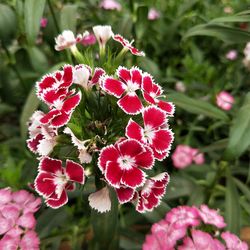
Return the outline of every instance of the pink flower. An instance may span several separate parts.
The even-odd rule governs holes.
[[[41,18],[40,22],[40,26],[41,28],[45,28],[47,26],[48,20],[49,19],[42,17],[44,18]]]
[[[224,218],[220,215],[219,215],[218,211],[217,211],[213,209],[208,208],[208,206],[204,204],[202,205],[201,205],[199,210],[199,215],[204,223],[206,224],[210,224],[216,226],[218,228],[224,228],[226,225],[224,221]]]
[[[226,110],[230,110],[231,109],[234,102],[234,97],[227,92],[225,91],[221,91],[218,95],[217,93],[216,100],[217,106],[221,108],[222,109]]]
[[[192,148],[186,145],[178,145],[175,150],[172,156],[173,165],[177,168],[181,169],[185,168],[191,164],[193,159]]]
[[[150,8],[149,12],[148,13],[148,20],[155,20],[160,18],[160,14],[159,11],[158,11],[154,8]]]
[[[247,250],[249,249],[247,244],[239,239],[237,236],[229,232],[223,232],[221,235],[222,239],[226,242],[227,249],[230,250]]]
[[[71,191],[75,189],[74,182],[82,184],[85,182],[84,169],[81,165],[70,160],[66,160],[66,168],[62,167],[62,160],[53,159],[48,157],[44,157],[40,162],[38,170],[38,174],[35,180],[35,188],[38,193],[44,197],[47,205],[53,208],[58,208],[62,206],[67,203],[68,199],[66,191],[67,190]]]
[[[31,231],[27,231],[23,237],[22,238],[20,242],[20,248],[23,250],[39,250],[39,247],[40,241],[36,233],[37,232]]]
[[[1,206],[2,205],[10,202],[12,198],[11,194],[11,190],[8,186],[7,188],[0,189],[0,208]]]
[[[200,224],[199,214],[197,209],[194,207],[182,206],[178,206],[180,207],[173,208],[166,216],[166,220],[168,223],[173,224],[175,228],[185,227],[192,226],[196,226]]]
[[[119,80],[107,75],[103,76],[100,81],[102,89],[109,94],[114,96],[117,98],[122,98],[118,100],[118,105],[125,113],[133,115],[139,114],[143,110],[143,106],[136,92],[140,89],[141,85],[142,77],[142,73],[140,69],[133,67],[129,70],[129,69],[120,66],[116,72],[119,78]]]
[[[15,238],[7,235],[3,237],[0,241],[0,249],[3,250],[17,250],[18,248],[20,239],[17,237],[15,237]]]
[[[116,10],[120,11],[122,8],[119,2],[118,2],[114,0],[102,0],[99,6],[104,9],[109,10]]]
[[[56,45],[55,46],[55,50],[59,51],[63,50],[67,48],[74,48],[74,47],[77,43],[81,42],[82,38],[82,35],[78,34],[76,38],[74,34],[72,31],[68,30],[65,30],[55,38]]]
[[[136,48],[132,46],[133,41],[130,42],[121,36],[122,35],[117,34],[112,36],[113,39],[121,44],[122,44],[123,47],[125,51],[129,50],[133,55],[140,56],[145,56],[145,53],[142,51],[140,51]]]
[[[125,139],[124,141],[119,141],[114,145],[110,145],[102,149],[99,156],[98,165],[100,169],[104,174],[107,181],[110,185],[116,188],[123,186],[134,188],[141,186],[145,183],[145,178],[146,174],[141,169],[149,169],[153,168],[154,160],[152,152],[148,147],[144,146],[136,140],[130,139]]]
[[[154,81],[151,75],[147,73],[144,73],[143,76],[142,81],[142,85],[141,87],[143,92],[143,96],[146,101],[150,104],[156,105],[167,113],[167,115],[172,116],[173,116],[175,109],[173,103],[164,101],[158,99],[156,99],[162,95],[163,91],[162,89],[158,84],[154,83]]]
[[[87,46],[92,45],[96,43],[96,39],[94,34],[92,33],[90,33],[87,31],[83,33],[83,36],[81,42],[84,46]]]
[[[140,191],[138,191],[137,196],[137,200],[136,209],[138,212],[142,212],[151,211],[160,204],[161,198],[164,196],[166,187],[169,181],[169,176],[166,172],[158,175],[154,177],[147,179],[144,185]]]
[[[236,59],[237,59],[238,53],[236,50],[230,50],[226,55],[226,57],[227,59],[232,61]]]
[[[205,160],[204,158],[204,154],[199,152],[198,149],[190,147],[191,146],[185,145],[178,145],[172,155],[173,165],[177,168],[182,169],[187,167],[192,164],[193,160],[194,162],[194,163],[198,165],[202,165],[203,164]]]
[[[233,13],[234,11],[232,7],[230,6],[225,6],[223,10],[224,10],[224,13],[229,14]]]
[[[208,233],[200,231],[201,230],[192,230],[192,239],[188,237],[184,239],[184,245],[181,246],[177,249],[180,250],[190,250],[195,249],[212,250],[218,250],[217,246],[216,248],[216,242],[215,244],[214,240]]]
[[[193,160],[195,164],[200,165],[204,164],[205,160],[204,158],[204,154],[199,152],[199,150],[195,148],[192,148],[192,152],[191,153],[193,157],[192,161]]]
[[[166,157],[171,147],[171,144],[173,140],[173,135],[172,131],[168,128],[166,116],[166,113],[160,109],[154,106],[150,106],[143,109],[142,113],[144,124],[144,129],[137,123],[130,119],[128,124],[126,128],[126,136],[129,138],[135,139],[149,146],[153,150],[155,158],[161,160]]]

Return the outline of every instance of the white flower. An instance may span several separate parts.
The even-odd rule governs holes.
[[[88,200],[89,200],[89,204],[92,208],[97,210],[97,211],[101,213],[106,212],[111,210],[111,201],[110,199],[108,187],[107,186],[98,191],[89,195]]]
[[[79,155],[78,157],[81,163],[90,163],[92,159],[92,157],[87,151],[87,147],[84,145],[90,140],[81,141],[75,136],[70,128],[66,127],[64,130],[65,135],[66,134],[69,134],[71,137],[72,143],[77,147],[79,151]]]
[[[89,87],[88,84],[90,76],[91,71],[92,70],[88,68],[84,65],[78,65],[75,67],[74,74],[73,82],[80,85],[84,88],[87,89]]]
[[[59,51],[64,49],[69,48],[73,46],[76,46],[74,45],[82,40],[82,35],[78,34],[76,38],[74,34],[72,31],[68,30],[65,30],[55,38],[56,45],[55,46],[55,50]]]
[[[95,35],[100,47],[105,47],[106,42],[112,37],[113,33],[111,28],[112,27],[108,25],[102,26],[104,25],[98,25],[93,27],[93,31]]]

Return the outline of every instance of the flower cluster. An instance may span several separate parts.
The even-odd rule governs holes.
[[[152,226],[151,230],[151,234],[147,235],[143,246],[143,250],[172,250],[176,249],[181,250],[198,249],[221,250],[248,250],[248,247],[246,243],[241,241],[237,236],[229,232],[220,232],[226,225],[222,216],[216,210],[208,208],[207,205],[201,205],[200,208],[185,206],[181,206],[174,208],[166,214],[165,218]]]
[[[38,98],[47,105],[47,112],[36,110],[30,119],[28,131],[30,136],[26,143],[31,151],[41,156],[37,175],[34,186],[37,192],[42,195],[47,205],[53,208],[57,208],[67,203],[68,199],[67,192],[75,189],[77,184],[83,185],[85,181],[85,173],[92,173],[101,172],[94,177],[103,183],[104,188],[89,196],[89,202],[91,206],[101,212],[110,210],[109,188],[113,188],[116,192],[118,199],[121,204],[128,202],[134,203],[138,212],[150,211],[159,204],[169,180],[167,172],[159,173],[154,177],[147,174],[152,171],[156,159],[161,161],[168,156],[173,139],[173,134],[169,126],[168,118],[174,115],[174,104],[166,101],[161,86],[155,82],[152,76],[136,67],[128,68],[120,66],[116,69],[114,75],[107,74],[105,69],[98,67],[93,68],[85,64],[73,65],[65,65],[62,69],[46,75],[36,84]],[[105,44],[111,36],[123,46],[120,56],[129,50],[134,55],[141,56],[145,54],[134,47],[120,35],[114,35],[110,26],[94,26],[93,30],[100,47],[100,57],[105,50]],[[63,162],[60,158],[60,147],[68,147],[68,157],[63,154]],[[56,39],[57,47],[66,47]],[[120,118],[124,124],[119,124],[114,120]],[[100,111],[98,116],[98,109],[107,110],[107,113]],[[69,47],[75,46],[76,43],[69,43]],[[97,157],[92,157],[95,153]]]
[[[202,165],[203,164],[205,160],[204,158],[204,154],[199,152],[197,148],[193,148],[187,145],[178,145],[172,155],[172,159],[174,167],[181,169],[185,168],[192,164],[192,162],[193,162],[198,165]]]
[[[0,189],[0,249],[21,249],[26,250],[30,249],[34,250],[38,250],[40,242],[38,236],[34,230],[36,225],[36,220],[34,214],[39,208],[41,203],[41,199],[36,197],[32,194],[24,190],[12,192],[10,188]]]

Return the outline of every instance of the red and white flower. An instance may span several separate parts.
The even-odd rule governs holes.
[[[138,49],[133,46],[132,45],[133,41],[129,42],[127,39],[123,38],[120,34],[115,34],[117,35],[113,35],[112,38],[116,41],[120,43],[123,47],[125,51],[129,51],[128,50],[134,55],[139,56],[145,56],[145,53],[143,51],[139,51]]]
[[[67,48],[74,48],[74,47],[77,43],[81,42],[82,38],[82,35],[78,34],[76,38],[74,34],[72,31],[68,30],[65,30],[55,38],[56,45],[55,46],[55,50],[59,51],[63,50]]]
[[[131,118],[126,128],[126,136],[129,138],[135,139],[151,147],[154,153],[154,157],[161,160],[167,156],[170,149],[174,137],[172,131],[168,128],[166,116],[166,113],[157,107],[155,106],[150,106],[143,109],[142,113],[144,124],[144,129],[139,124],[134,122]]]
[[[154,160],[152,152],[150,148],[141,144],[141,143],[136,140],[132,139],[126,139],[122,141],[118,141],[115,145],[110,145],[102,149],[99,156],[98,165],[100,169],[104,174],[107,181],[110,185],[116,188],[126,187],[135,188],[143,185],[145,181],[146,174],[141,169],[151,169],[154,164]]]
[[[54,100],[54,102],[50,111],[41,118],[40,121],[43,124],[51,124],[52,127],[61,127],[68,123],[74,110],[78,105],[80,103],[81,97],[81,92],[76,93],[78,94],[73,95],[69,95],[64,99],[58,99]]]
[[[82,184],[84,184],[85,180],[84,169],[81,165],[70,160],[66,160],[66,167],[64,168],[61,160],[53,159],[48,157],[44,157],[40,162],[38,170],[38,174],[35,180],[35,189],[38,193],[44,197],[47,205],[53,208],[58,208],[62,206],[67,203],[68,199],[66,190],[72,191],[75,187],[75,182]]]
[[[68,90],[68,88],[72,85],[73,81],[73,67],[70,65],[65,65],[62,71],[57,71],[52,74],[48,74],[43,77],[41,81],[37,82],[36,86],[37,88],[37,94],[39,98],[47,103],[47,99],[43,99],[43,94],[47,92],[52,89],[55,90],[63,89]],[[56,91],[57,95],[61,93],[62,92],[57,93]],[[48,100],[48,103],[50,103],[50,100]]]
[[[89,66],[81,64],[76,66],[75,65],[74,76],[73,82],[80,85],[85,89],[90,89],[95,85],[99,84],[99,81],[100,77],[106,72],[101,68],[95,68],[92,76],[92,70]]]
[[[132,67],[130,70],[124,67],[120,66],[116,72],[119,78],[120,79],[114,79],[116,78],[107,75],[103,76],[100,81],[102,89],[109,94],[122,99],[119,99],[118,104],[119,106],[125,113],[133,115],[139,114],[142,111],[143,107],[142,103],[140,99],[136,93],[136,91],[140,89],[142,80],[142,74],[141,70],[136,67]]]
[[[160,204],[161,199],[164,195],[165,193],[166,187],[169,181],[169,175],[165,172],[146,180],[145,184],[144,185],[141,190],[137,192],[135,196],[137,201],[136,204],[136,209],[138,212],[142,212],[151,211]]]
[[[171,102],[167,102],[162,100],[156,99],[162,96],[163,91],[162,89],[158,84],[154,83],[154,81],[151,75],[147,73],[144,73],[143,75],[142,82],[142,86],[143,96],[146,101],[151,104],[156,105],[167,113],[168,115],[173,116],[173,115],[175,111],[175,107],[173,103]]]
[[[49,155],[52,151],[55,145],[57,144],[56,139],[58,133],[56,128],[50,127],[49,124],[47,125],[42,124],[39,120],[43,118],[45,114],[41,111],[35,111],[31,117],[30,119],[28,131],[29,131],[29,138],[27,141],[27,145],[30,150],[34,153],[37,153],[42,156]]]

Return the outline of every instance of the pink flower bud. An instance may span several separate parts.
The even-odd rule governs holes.
[[[230,110],[232,108],[234,101],[234,97],[227,92],[225,91],[221,91],[218,95],[217,93],[216,100],[217,106],[224,110]]]

